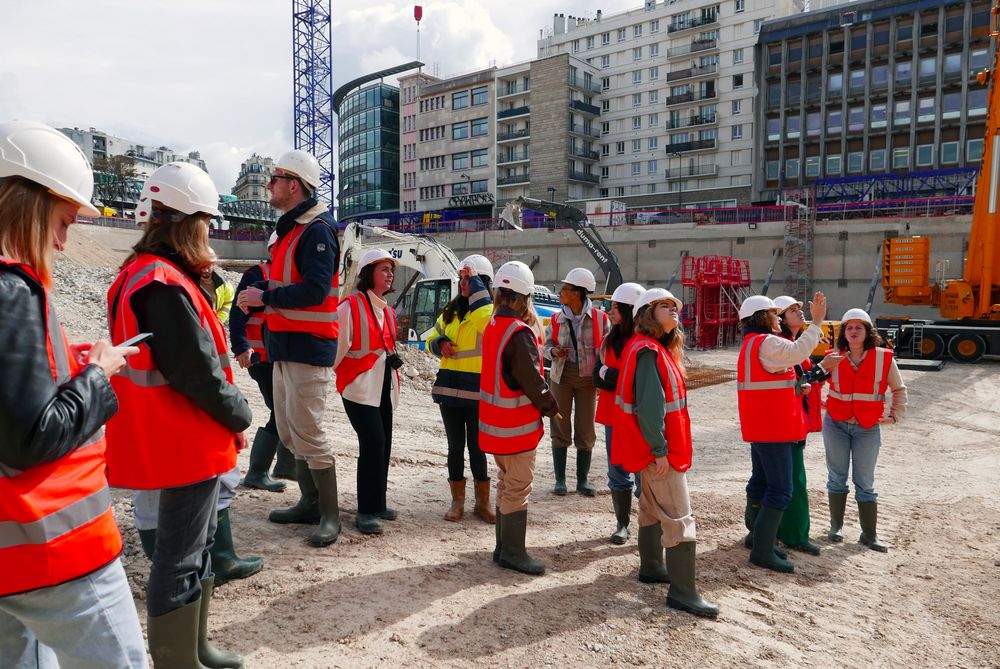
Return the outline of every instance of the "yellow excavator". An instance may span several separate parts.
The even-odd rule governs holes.
[[[980,84],[990,87],[983,156],[978,177],[966,258],[961,279],[943,279],[943,268],[937,268],[933,282],[930,272],[930,237],[900,237],[886,240],[883,247],[882,280],[885,301],[892,304],[934,306],[939,308],[943,320],[878,319],[878,328],[896,342],[896,350],[926,359],[938,359],[947,355],[959,362],[976,362],[985,355],[1000,355],[1000,242],[997,238],[1000,224],[1000,71],[997,46],[1000,41],[1000,0],[995,0],[991,12],[992,64],[976,75]]]

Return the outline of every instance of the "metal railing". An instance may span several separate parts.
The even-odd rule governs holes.
[[[505,177],[501,177],[497,179],[497,185],[502,186],[525,183],[530,182],[530,175],[527,171],[523,173],[509,175]]]
[[[599,128],[589,127],[582,124],[572,123],[569,127],[570,132],[596,138],[601,137],[601,132]]]
[[[526,138],[530,137],[530,129],[525,128],[513,131],[498,133],[497,138],[498,141],[503,141],[521,138]]]
[[[718,63],[711,64],[669,72],[667,74],[667,81],[670,82],[706,75],[713,74],[718,71]]]
[[[578,100],[571,100],[568,106],[573,109],[594,115],[600,115],[600,108],[594,105]]]
[[[665,177],[670,180],[691,177],[710,176],[714,176],[718,174],[718,165],[712,164],[710,165],[703,165],[689,166],[676,169],[667,169],[665,172]]]
[[[589,160],[599,160],[600,155],[597,151],[575,147],[571,147],[569,152],[571,156],[582,158]]]
[[[595,83],[591,80],[589,83],[584,79],[577,77],[570,76],[567,81],[569,85],[575,87],[595,93],[599,93],[602,91],[602,87],[600,83]]]
[[[712,114],[710,115],[705,115],[691,116],[686,119],[682,119],[676,123],[668,120],[665,126],[668,129],[675,129],[713,124],[717,122],[717,115]]]
[[[497,164],[500,165],[509,163],[526,161],[530,159],[530,155],[528,151],[523,151],[521,152],[513,152],[509,154],[498,157]]]
[[[668,25],[668,33],[673,33],[709,25],[717,24],[720,21],[717,14],[713,16],[704,16],[687,20],[675,22]]]
[[[505,86],[498,89],[497,98],[525,93],[530,91],[530,85],[525,86],[524,84],[516,84],[512,86]]]
[[[594,183],[599,183],[599,178],[597,175],[589,173],[574,171],[569,171],[569,179],[572,180]]]
[[[498,111],[496,117],[498,120],[518,116],[529,114],[529,106],[522,106],[520,107]]]
[[[715,99],[718,94],[714,91],[696,95],[693,91],[689,91],[689,92],[682,94],[667,97],[665,101],[666,106],[670,106],[697,101]]]
[[[676,57],[693,53],[718,48],[718,40],[712,39],[703,39],[701,40],[694,40],[688,45],[670,48],[667,51],[668,58]]]
[[[858,202],[826,203],[817,204],[815,217],[819,220],[845,220],[865,218],[918,218],[963,215],[971,215],[975,198],[974,196],[955,196],[957,197],[874,200]]]
[[[666,146],[666,153],[670,154],[677,153],[715,148],[717,144],[717,139],[705,139],[703,140],[697,140],[680,143],[671,143]]]

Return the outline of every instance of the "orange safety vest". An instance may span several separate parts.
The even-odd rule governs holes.
[[[666,404],[663,433],[667,443],[667,458],[672,468],[679,472],[685,472],[690,468],[692,459],[692,442],[690,420],[687,409],[686,383],[683,375],[675,360],[657,341],[645,335],[635,334],[623,352],[623,362],[615,395],[616,415],[612,432],[611,464],[620,465],[628,472],[639,472],[656,460],[640,428],[635,406],[635,375],[639,352],[649,349],[657,353],[656,362]]]
[[[599,393],[598,401],[595,418],[595,422],[605,425],[612,425],[615,418],[615,392],[601,389]],[[619,369],[621,362],[612,347],[608,346],[605,351],[605,356],[604,365],[610,368]],[[622,351],[624,355],[631,340],[631,336],[625,343]],[[600,365],[599,359],[594,365]]]
[[[840,421],[847,421],[853,416],[863,428],[872,428],[884,416],[886,393],[893,352],[889,349],[879,347],[867,351],[857,371],[847,361],[838,365],[833,369],[826,404],[828,412],[832,419]]]
[[[531,332],[530,326],[519,319],[494,315],[485,329],[483,340],[483,365],[480,377],[479,421],[479,446],[481,451],[497,455],[511,455],[535,449],[544,433],[544,429],[540,411],[521,389],[511,389],[504,381],[501,368],[502,353],[513,335],[522,328],[526,328]],[[544,376],[540,343],[535,339],[540,363],[539,374]]]
[[[265,320],[265,315],[263,309],[249,314],[246,324],[245,334],[248,341],[254,352],[258,353],[260,362],[267,362],[266,350],[263,337],[263,327]],[[263,280],[267,281],[270,277],[270,265],[267,263],[261,263],[256,267],[259,267],[263,276]]]
[[[600,348],[603,340],[602,336],[603,326],[609,321],[608,314],[594,306],[591,311],[595,357]],[[560,323],[566,318],[561,310],[554,313],[551,319],[551,332],[552,340],[556,345],[560,345],[559,338]]]
[[[120,404],[120,412],[108,422],[108,480],[112,486],[136,489],[155,489],[181,486],[203,481],[231,470],[236,463],[235,434],[207,414],[189,398],[173,389],[158,368],[148,347],[140,345],[140,353],[127,357],[125,368],[111,380]],[[163,258],[148,254],[141,254],[124,268],[108,292],[109,318],[112,340],[116,345],[140,333],[138,323],[131,309],[131,298],[138,291],[153,282],[179,287],[192,303],[202,327],[215,342],[215,354],[228,382],[233,384],[233,375],[222,325],[202,291],[180,268]]]
[[[809,393],[805,396],[806,404],[804,408],[804,417],[808,432],[822,432],[822,383],[814,383]],[[807,372],[812,369],[813,365],[811,361],[807,359],[801,365],[803,372]]]
[[[396,325],[396,313],[389,305],[383,310],[386,327],[380,329],[376,319],[369,309],[367,301],[363,302],[360,294],[355,293],[346,298],[350,309],[352,326],[351,345],[336,369],[336,388],[341,394],[357,377],[373,368],[377,361],[386,357],[387,353],[395,351]],[[397,385],[399,379],[398,370],[393,370],[397,377]]]
[[[334,272],[330,289],[325,299],[320,304],[307,307],[293,308],[280,308],[266,305],[265,311],[267,327],[272,332],[300,332],[327,339],[336,339],[338,332],[336,319],[339,300],[339,272]],[[269,278],[269,290],[301,283],[302,279],[294,259],[298,243],[307,228],[315,224],[328,225],[323,219],[316,219],[308,224],[296,224],[293,229],[278,240],[274,249],[271,270]]]
[[[804,440],[807,434],[802,405],[795,392],[797,378],[793,367],[776,374],[764,369],[759,358],[759,349],[763,341],[770,335],[760,333],[745,336],[739,356],[737,382],[739,414],[743,441],[760,443],[775,442],[796,442]]]
[[[122,543],[110,504],[111,500],[105,474],[105,440],[102,428],[68,454],[53,462],[35,466],[23,471],[0,465],[0,597],[64,583],[88,574],[113,561],[121,553]],[[62,385],[78,374],[80,369],[70,350],[52,304],[40,278],[31,267],[0,256],[0,266],[15,271],[38,284],[43,290],[47,349],[50,369],[56,386]]]

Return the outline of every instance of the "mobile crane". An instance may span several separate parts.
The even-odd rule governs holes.
[[[1000,356],[1000,242],[997,238],[1000,225],[1000,88],[998,78],[998,43],[1000,36],[1000,0],[995,0],[991,11],[992,65],[976,75],[980,84],[990,86],[983,156],[978,177],[966,258],[962,278],[944,280],[944,267],[939,262],[934,282],[930,280],[930,239],[923,237],[902,237],[885,240],[883,250],[882,283],[886,302],[895,304],[937,306],[944,320],[878,319],[879,330],[896,340],[897,348],[922,358],[937,359],[947,352],[955,361],[973,363],[988,354]]]

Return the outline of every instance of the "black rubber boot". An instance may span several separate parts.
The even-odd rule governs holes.
[[[646,526],[640,526],[638,530],[638,545],[640,560],[640,565],[638,575],[638,581],[645,583],[671,583],[663,557],[663,549],[661,541],[662,535],[662,528],[659,523]]]
[[[794,573],[794,567],[792,563],[780,557],[775,553],[774,546],[783,511],[766,506],[762,506],[757,516],[754,528],[753,539],[753,546],[749,559],[752,564],[783,573]]]
[[[562,496],[567,494],[568,491],[566,486],[565,477],[567,458],[567,448],[553,448],[552,453],[554,469],[555,483],[553,494]]]
[[[147,636],[150,654],[155,669],[208,669],[199,659],[199,632],[201,601],[200,599],[160,616],[147,618]]]
[[[198,658],[203,665],[212,669],[242,669],[244,665],[243,658],[235,652],[220,650],[210,643],[208,639],[208,620],[211,601],[214,589],[214,579],[210,578],[201,581],[202,595],[200,602],[197,645],[198,651]],[[159,669],[158,665],[155,669]]]
[[[274,492],[280,492],[285,490],[286,486],[284,482],[273,479],[268,473],[279,442],[276,435],[261,428],[257,430],[251,449],[249,460],[249,467],[242,484],[248,488],[259,489]]]
[[[843,528],[847,497],[847,493],[828,493],[828,498],[830,514],[830,529],[828,533],[828,538],[831,542],[840,543],[844,541]]]
[[[384,529],[382,524],[375,514],[366,514],[357,513],[355,527],[363,534],[375,535],[383,533]]]
[[[276,457],[272,475],[275,478],[296,481],[296,460],[294,455],[284,444],[279,441],[276,448]]]
[[[611,490],[611,496],[617,522],[617,528],[610,538],[611,543],[617,545],[624,545],[628,540],[630,536],[628,527],[630,523],[632,494],[631,490]]]
[[[545,565],[529,556],[525,548],[527,521],[527,509],[504,515],[501,531],[501,551],[498,563],[501,567],[532,575],[542,575],[545,571]]]
[[[316,547],[326,546],[336,542],[341,530],[336,472],[335,465],[323,469],[310,471],[318,492],[318,505],[320,512],[319,526],[313,531],[308,540],[309,544]]]
[[[267,518],[272,522],[282,524],[298,523],[303,524],[316,524],[320,522],[319,494],[307,464],[305,460],[296,460],[296,477],[300,490],[300,500],[291,508],[272,510]]]
[[[229,507],[218,512],[216,529],[213,545],[210,551],[212,562],[212,568],[217,582],[221,584],[231,580],[243,579],[258,573],[263,568],[263,558],[255,556],[242,559],[236,554],[232,537]]]
[[[807,540],[805,542],[797,544],[784,544],[788,549],[793,551],[805,553],[811,555],[818,556],[821,554],[821,550],[819,546]]]
[[[877,538],[877,502],[874,501],[870,502],[858,502],[859,520],[862,529],[862,533],[859,539],[860,543],[875,551],[884,553],[888,551],[889,546],[881,541]]]
[[[596,496],[596,489],[590,483],[588,478],[592,460],[592,451],[585,451],[577,450],[576,460],[577,474],[577,479],[576,490],[585,496],[592,497]]]
[[[493,552],[492,559],[494,563],[499,563],[502,546],[502,537],[501,533],[502,515],[499,506],[495,506],[495,513],[496,518],[495,527],[495,533],[496,537],[495,544],[495,548]]]
[[[668,571],[671,575],[671,584],[668,590],[666,601],[668,607],[688,612],[696,616],[708,618],[717,618],[719,611],[718,605],[708,602],[701,597],[696,588],[695,582],[696,568],[696,542],[682,542],[676,546],[666,549],[665,553]]]
[[[141,545],[143,552],[147,558],[151,560],[152,558],[155,547],[156,535],[156,529],[150,530],[138,530]]]
[[[754,500],[748,497],[745,512],[745,523],[748,533],[744,539],[744,546],[749,549],[753,549],[753,529],[756,522],[756,519],[762,505],[759,500]],[[783,550],[776,545],[774,548],[774,552],[777,557],[783,560],[787,560],[787,552]]]

